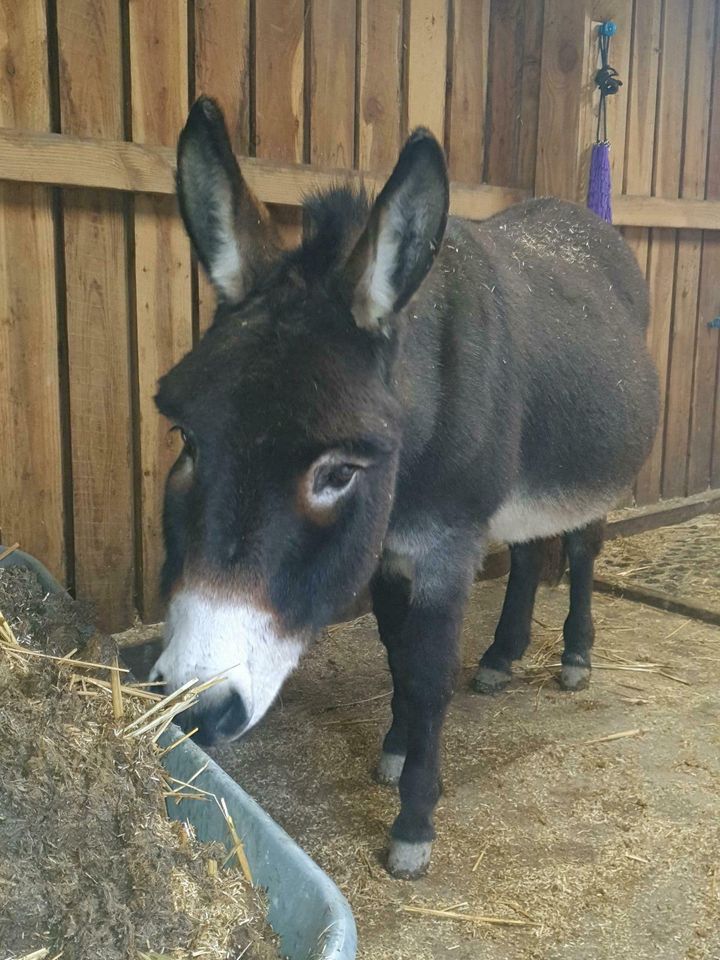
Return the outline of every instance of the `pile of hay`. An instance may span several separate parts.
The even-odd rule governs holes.
[[[18,643],[11,620],[0,617],[0,936],[0,956],[76,960],[102,956],[103,960],[179,960],[185,958],[266,960],[279,957],[275,939],[265,922],[265,904],[233,862],[226,870],[226,848],[197,842],[188,826],[168,820],[164,801],[194,790],[169,781],[160,764],[156,737],[192,695],[192,691],[168,704],[141,686],[119,686],[120,670],[108,671],[117,681],[103,679],[108,674],[81,663],[82,650],[61,661],[27,648],[28,633],[19,619],[23,644]],[[1,571],[0,596],[12,591],[12,571]],[[19,589],[27,589],[27,571],[17,576]]]

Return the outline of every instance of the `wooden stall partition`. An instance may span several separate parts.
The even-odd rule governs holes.
[[[8,544],[19,540],[27,550],[41,557],[54,575],[63,581],[67,575],[66,509],[63,484],[64,462],[61,410],[60,348],[56,290],[55,239],[52,189],[38,184],[0,182],[0,425],[0,535]],[[0,5],[0,125],[31,131],[49,131],[51,123],[51,110],[46,9],[45,0],[1,0]]]
[[[217,100],[225,115],[233,148],[238,155],[247,155],[252,152],[250,126],[251,119],[250,100],[251,59],[250,13],[251,0],[195,0],[193,10],[194,96],[207,95]],[[215,293],[203,269],[196,264],[194,268],[194,299],[197,311],[197,334],[202,335],[211,323],[216,307]]]
[[[76,188],[63,191],[64,286],[69,368],[69,404],[74,544],[74,585],[79,595],[93,597],[101,627],[112,629],[128,624],[135,610],[131,386],[126,219],[127,197],[113,192]],[[68,134],[116,140],[124,139],[123,75],[120,7],[112,0],[64,0],[58,6],[57,24],[61,131]]]
[[[701,230],[681,230],[678,234],[674,311],[669,349],[662,491],[663,499],[684,496],[687,492],[689,438],[692,419],[693,376],[697,331],[702,235]],[[694,0],[687,28],[689,38],[684,113],[683,139],[686,145],[682,160],[679,189],[680,197],[700,199],[705,197],[712,80],[712,72],[707,68],[713,63],[717,0]]]
[[[355,104],[356,0],[314,0],[310,27],[309,100],[309,159],[314,166],[335,168],[350,168],[354,167]]]
[[[552,0],[492,0],[490,8],[488,61],[489,65],[487,110],[485,129],[486,150],[484,179],[491,184],[534,188],[537,158],[539,105],[541,88],[539,70],[542,51],[544,15],[553,16]]]
[[[450,177],[456,181],[473,183],[483,179],[486,132],[486,107],[487,97],[490,27],[490,0],[455,0],[450,9],[450,62],[448,66],[448,84],[445,126],[445,143]]]
[[[359,0],[358,10],[359,18],[357,124],[357,165],[362,170],[389,171],[397,159],[401,132],[403,15],[403,0]]]
[[[0,267],[0,363],[10,389],[0,393],[3,466],[0,476],[0,536],[21,541],[86,598],[95,600],[107,625],[127,620],[137,605],[146,617],[159,615],[158,578],[162,557],[160,513],[165,474],[178,446],[153,406],[156,381],[209,326],[215,295],[193,263],[174,200],[174,153],[190,99],[202,92],[218,98],[226,114],[231,139],[251,188],[267,203],[286,243],[299,239],[301,199],[311,190],[345,180],[379,190],[412,126],[428,125],[443,142],[449,159],[452,213],[479,220],[525,197],[551,194],[585,202],[588,154],[595,135],[597,22],[612,17],[618,25],[610,56],[625,85],[608,103],[616,224],[623,230],[648,278],[652,304],[648,341],[659,368],[662,391],[662,428],[635,490],[642,505],[720,485],[719,331],[707,324],[720,314],[716,277],[720,268],[720,132],[717,4],[712,0],[232,0],[123,0],[28,0],[22,4],[0,0],[0,50],[7,78],[0,95]]]
[[[682,143],[685,95],[685,83],[678,80],[678,64],[685,64],[687,56],[689,5],[683,0],[665,0],[664,4],[659,66],[653,171],[653,194],[674,199],[679,196],[682,153],[676,146]],[[652,318],[648,333],[649,346],[657,366],[660,383],[660,423],[652,451],[638,478],[636,488],[638,503],[653,502],[661,497],[666,414],[667,383],[674,298],[676,283],[677,231],[655,228],[651,232],[647,277],[650,291]]]
[[[448,0],[412,0],[406,7],[406,49],[405,86],[406,114],[405,135],[420,125],[429,128],[440,142],[444,142],[446,86],[447,76],[447,44]]]
[[[687,493],[692,494],[720,485],[720,331],[709,325],[720,316],[720,234],[706,230],[703,234],[700,273],[690,424]],[[704,197],[711,201],[720,200],[720,10],[715,3],[714,41],[711,48],[713,85],[710,96],[710,126],[708,138],[707,167]]]
[[[174,198],[142,194],[134,198],[134,269],[137,414],[137,438],[138,508],[136,512],[140,545],[138,591],[138,606],[145,619],[157,619],[162,611],[159,595],[159,579],[163,557],[162,526],[162,502],[166,475],[180,449],[179,435],[169,432],[170,424],[158,415],[154,401],[158,378],[167,371],[192,347],[192,300],[190,249]],[[188,105],[188,59],[187,12],[184,0],[168,0],[160,5],[131,0],[129,16],[132,136],[143,143],[173,146],[186,117]]]

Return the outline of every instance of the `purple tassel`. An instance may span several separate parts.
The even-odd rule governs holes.
[[[595,143],[592,147],[587,198],[587,206],[600,217],[612,223],[611,192],[611,178],[609,148],[608,141]]]

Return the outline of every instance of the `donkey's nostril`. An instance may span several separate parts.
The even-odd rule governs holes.
[[[248,722],[248,713],[244,702],[242,698],[238,693],[233,691],[225,706],[225,710],[218,720],[216,729],[218,737],[224,739],[234,739],[242,733]]]
[[[249,717],[243,699],[237,692],[234,691],[220,701],[202,709],[202,705],[198,708],[193,709],[189,718],[186,714],[181,714],[179,719],[185,731],[198,726],[198,730],[194,737],[195,741],[202,746],[210,746],[220,741],[226,741],[238,738],[244,731],[247,725]]]
[[[166,697],[168,691],[166,685],[166,680],[163,674],[154,668],[150,674],[149,681],[152,685],[152,691]]]

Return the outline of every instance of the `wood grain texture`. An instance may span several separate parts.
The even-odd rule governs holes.
[[[234,152],[247,156],[250,150],[250,0],[194,0],[194,52],[195,96],[205,95],[212,96],[221,105]],[[214,290],[201,267],[195,266],[197,273],[197,308],[200,333],[204,332],[211,323],[216,305]]]
[[[444,143],[444,134],[447,64],[448,18],[447,0],[410,0],[407,25],[407,134],[419,125],[430,129],[440,142]]]
[[[244,155],[249,152],[250,134],[250,105],[249,98],[250,76],[250,0],[195,0],[194,13],[195,44],[194,48],[195,96],[208,95],[217,100],[223,111],[234,152]]]
[[[644,196],[649,196],[652,190],[653,156],[662,4],[660,0],[649,0],[635,5],[633,28],[633,40],[625,95],[628,102],[626,127],[624,175],[622,185],[623,193]],[[634,252],[643,272],[647,274],[647,263],[649,247],[649,229],[640,228],[625,231],[626,240]],[[614,201],[614,220],[618,222],[617,201]]]
[[[312,7],[310,55],[310,163],[321,166],[352,168],[354,157],[355,69],[356,37],[356,0],[314,0]]]
[[[451,179],[468,183],[479,183],[483,179],[485,144],[485,118],[487,95],[490,22],[490,0],[452,0],[451,36],[452,60],[450,70],[449,108],[445,133],[446,148]]]
[[[132,622],[134,610],[134,561],[131,403],[125,200],[119,195],[96,191],[68,190],[63,193],[66,313],[68,349],[71,439],[75,586],[78,598],[93,601],[101,628],[108,630],[122,629]],[[114,0],[64,0],[58,5],[61,129],[71,134],[121,140],[124,132],[120,10]]]
[[[21,134],[0,130],[0,177],[21,182],[27,178],[39,182],[94,186],[145,194],[172,195],[174,191],[175,149],[171,148],[73,138],[50,134]],[[386,178],[384,173],[358,173],[346,170],[322,170],[299,164],[285,164],[253,158],[242,158],[241,163],[245,179],[257,197],[269,204],[298,205],[308,191],[328,188],[339,181],[364,182],[372,191],[381,188]],[[529,190],[487,185],[451,184],[451,213],[473,219],[481,219],[511,204],[528,198]],[[717,216],[720,223],[720,205]],[[652,208],[646,215],[652,217]]]
[[[582,199],[579,181],[579,137],[581,126],[583,96],[587,97],[587,86],[590,25],[588,5],[580,0],[545,0],[543,38],[535,191],[536,195],[552,195],[574,200]]]
[[[157,146],[0,129],[0,179],[20,183],[40,183],[166,195],[174,194],[175,149]],[[620,226],[668,227],[713,230],[720,229],[720,200],[699,200],[636,195],[615,195],[613,201],[614,222]],[[284,164],[242,156],[240,162],[246,179],[256,195],[266,203],[292,205],[300,204],[305,191],[330,185],[336,179],[356,179],[356,174],[345,169],[327,170],[300,164]],[[529,192],[523,188],[508,188],[500,186],[454,184],[468,198],[475,189],[478,199],[478,209],[482,209],[482,198],[495,191],[499,195],[522,197]],[[382,185],[385,177],[371,173],[365,179],[373,189]]]
[[[686,62],[688,34],[688,6],[685,0],[665,0],[659,65],[653,170],[653,194],[673,199],[679,197],[684,115],[685,81],[679,82],[677,64]],[[648,332],[648,344],[658,370],[660,389],[660,420],[653,448],[637,479],[636,494],[639,503],[650,503],[660,498],[662,490],[662,476],[670,338],[672,331],[677,242],[677,232],[653,229],[651,233],[648,263],[648,277],[651,305],[651,322]]]
[[[143,617],[156,619],[160,614],[159,577],[163,556],[161,521],[165,478],[180,445],[175,435],[168,435],[168,424],[159,416],[153,401],[158,378],[170,369],[192,345],[190,249],[173,197],[138,196],[134,207],[136,343],[140,476],[137,490],[141,536],[139,600]],[[137,141],[174,146],[187,112],[187,26],[185,3],[180,0],[169,0],[161,5],[130,1],[130,25],[133,135]]]
[[[519,119],[518,146],[514,184],[533,191],[536,171],[540,86],[540,76],[544,15],[544,0],[526,0],[524,7],[523,56]]]
[[[522,86],[523,27],[523,0],[492,0],[489,27],[489,63],[486,134],[485,179],[492,184],[504,184],[514,181]]]
[[[486,135],[485,179],[490,183],[533,188],[535,176],[540,85],[539,66],[545,5],[541,0],[494,0],[491,4],[488,92]]]
[[[720,383],[718,379],[718,366],[720,358],[720,330],[709,328],[708,323],[720,315],[720,291],[716,280],[720,275],[720,233],[706,233],[703,238],[698,309],[697,336],[695,354],[688,464],[688,493],[700,492],[710,486],[720,485],[720,477],[713,473],[713,428],[718,429],[716,407]],[[715,450],[720,459],[720,435],[715,440]]]
[[[304,56],[304,0],[262,0],[256,7],[255,93],[256,97],[256,156],[280,161],[299,162],[304,159],[304,136],[303,131],[304,115],[303,92]]]
[[[717,280],[720,275],[720,233],[704,233],[702,251],[696,346],[694,366],[692,410],[688,464],[688,493],[704,490],[709,485],[720,486],[720,359],[720,330],[708,328],[709,322],[720,315],[720,293]],[[716,16],[713,56],[714,60],[711,119],[708,141],[708,159],[705,195],[710,202],[720,200],[720,11]],[[713,465],[713,449],[716,457]]]
[[[662,490],[665,498],[686,494],[690,430],[692,409],[694,361],[697,336],[698,304],[702,234],[698,231],[680,231],[678,239],[675,300],[669,363]],[[690,22],[687,82],[683,138],[685,146],[681,171],[680,193],[683,198],[701,199],[705,194],[712,75],[708,68],[713,58],[716,0],[694,0]]]
[[[631,0],[594,0],[593,13],[593,26],[597,26],[598,21],[611,19],[616,23],[617,31],[611,42],[609,54],[610,65],[617,70],[623,85],[617,94],[607,98],[607,125],[608,139],[611,145],[610,153],[612,181],[619,193],[623,183],[626,152],[626,133],[629,108],[631,50],[633,35],[633,8],[639,6]],[[599,96],[594,80],[594,72],[600,64],[597,48],[598,42],[596,28],[591,36],[595,54],[591,64],[590,78],[592,91],[593,115],[593,125],[590,131],[589,142],[595,142]],[[586,189],[587,179],[583,178],[582,185]],[[651,8],[656,0],[648,0]],[[647,0],[641,0],[640,6],[644,6]]]
[[[0,382],[0,447],[3,465],[0,469],[0,527],[8,544],[19,540],[23,549],[37,556],[62,583],[67,575],[61,437],[58,325],[55,278],[55,241],[50,189],[41,186],[0,183]],[[49,130],[50,120],[45,3],[41,0],[1,0],[0,11],[0,125],[36,131]]]
[[[400,149],[402,88],[402,0],[359,0],[360,35],[357,54],[359,61],[358,122],[358,165],[361,170],[390,171],[396,160]]]

